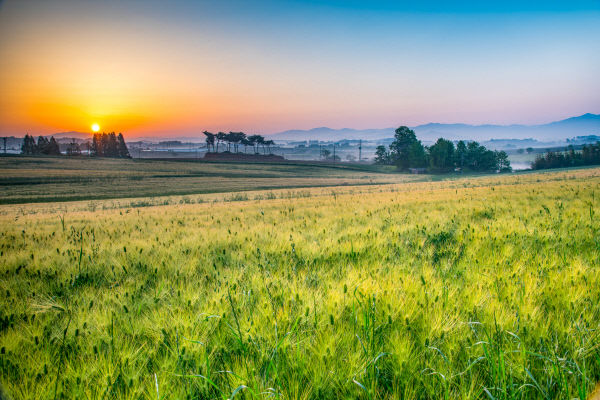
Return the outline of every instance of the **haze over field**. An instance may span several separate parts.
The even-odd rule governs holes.
[[[327,0],[282,2],[268,0],[203,2],[179,0],[175,1],[21,1],[7,0],[0,3],[0,135],[47,134],[70,131],[88,132],[94,122],[107,131],[121,131],[129,137],[190,137],[205,129],[266,134],[319,127],[366,129],[416,125],[418,134],[459,136],[458,129],[436,126],[418,127],[431,122],[469,124],[538,125],[600,110],[600,6],[597,1],[480,3],[467,1],[449,4],[433,1],[414,3],[379,1],[368,2]],[[473,137],[535,137],[536,129],[520,128],[458,128]]]

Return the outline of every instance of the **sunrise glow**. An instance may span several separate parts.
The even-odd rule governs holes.
[[[92,118],[108,119],[115,130],[126,132],[130,136],[193,136],[205,130],[238,130],[268,134],[288,129],[308,129],[321,126],[336,128],[380,128],[432,122],[497,123],[543,123],[596,110],[600,100],[600,83],[597,78],[600,52],[596,51],[600,30],[600,14],[585,3],[560,6],[522,6],[517,2],[467,6],[438,4],[423,6],[392,2],[254,2],[251,7],[243,1],[201,2],[180,0],[167,3],[156,1],[101,2],[56,0],[51,2],[5,1],[0,8],[0,134],[23,136],[25,132],[50,133],[66,131],[88,131]]]

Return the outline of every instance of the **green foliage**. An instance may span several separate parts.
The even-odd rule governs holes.
[[[541,169],[558,168],[591,165],[596,165],[600,164],[600,141],[595,144],[584,145],[581,151],[575,151],[574,146],[569,146],[568,150],[564,152],[554,152],[550,151],[542,155],[543,154],[538,155],[532,165],[532,169]]]
[[[431,169],[435,171],[446,172],[450,171],[454,169],[454,163],[455,159],[454,154],[454,145],[451,141],[441,138],[439,138],[435,144],[429,148],[429,161]]]
[[[395,130],[395,139],[390,146],[390,157],[393,164],[397,166],[401,170],[406,170],[409,168],[426,167],[426,159],[425,150],[420,141],[416,137],[415,132],[405,126],[401,126]]]
[[[19,156],[0,158],[1,179],[0,204],[14,203],[124,198],[156,196],[220,193],[273,189],[331,186],[370,185],[430,179],[424,176],[411,176],[379,172],[381,167],[367,164],[359,165],[342,164],[331,166],[321,164],[295,163],[287,161],[283,163],[234,163],[191,161],[173,161],[118,159],[99,157],[75,157],[53,158]]]
[[[353,188],[351,192],[311,189],[310,196],[293,197],[267,192],[258,201],[187,203],[146,208],[104,209],[102,201],[87,210],[86,203],[0,206],[0,255],[0,385],[12,399],[95,398],[144,399],[226,398],[503,399],[585,399],[600,379],[600,257],[597,240],[600,228],[596,213],[600,169]]]
[[[390,154],[383,145],[379,145],[376,149],[375,156],[375,163],[381,165],[388,165],[391,163],[391,159]]]
[[[475,142],[470,142],[466,145],[464,141],[459,141],[455,149],[454,143],[443,138],[439,138],[436,143],[428,148],[424,147],[411,129],[403,126],[396,129],[394,141],[390,145],[389,154],[383,146],[378,146],[375,159],[376,164],[394,164],[401,170],[406,170],[414,168],[422,168],[428,166],[432,172],[450,172],[457,168],[480,172],[490,172],[494,171],[507,172],[512,171],[507,154],[503,151],[491,151]]]

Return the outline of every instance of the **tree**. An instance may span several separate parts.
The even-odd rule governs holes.
[[[90,151],[90,155],[97,157],[128,158],[130,158],[130,154],[127,147],[123,136],[120,132],[118,136],[113,132],[108,134],[104,133],[100,134],[98,133],[94,134]]]
[[[119,156],[118,142],[117,141],[116,135],[113,131],[107,135],[106,136],[106,146],[104,150],[104,157],[118,158]]]
[[[376,147],[375,158],[375,163],[378,164],[382,165],[386,165],[390,164],[390,155],[389,153],[383,145],[380,145]]]
[[[73,140],[72,142],[68,144],[66,151],[66,154],[69,156],[76,156],[81,155],[81,150],[79,145]]]
[[[264,141],[264,145],[266,146],[269,153],[270,155],[271,153],[271,146],[272,146],[276,143],[272,140],[266,140],[268,141]]]
[[[248,137],[248,139],[253,148],[255,154],[258,153],[258,146],[262,137],[263,136],[257,135],[252,135]]]
[[[460,168],[464,168],[465,166],[466,161],[467,157],[467,147],[464,141],[463,142],[462,140],[457,143],[455,152],[454,153],[454,160],[455,164]]]
[[[103,155],[101,145],[102,147],[101,134],[97,133],[95,133],[92,139],[92,143],[90,151],[90,155],[92,156],[96,156],[98,157]]]
[[[584,145],[580,151],[576,151],[571,145],[565,152],[560,152],[548,151],[544,154],[538,154],[535,160],[532,164],[533,169],[559,168],[566,167],[588,165],[596,165],[600,164],[600,141],[595,144]]]
[[[117,147],[118,157],[121,158],[131,158],[131,157],[126,144],[123,136],[120,132],[117,137]]]
[[[401,170],[405,170],[409,168],[420,167],[424,167],[426,164],[426,157],[425,150],[420,141],[416,137],[415,132],[405,126],[401,126],[395,130],[395,139],[390,146],[390,157],[393,163]]]
[[[467,146],[466,162],[465,163],[466,167],[474,171],[497,171],[499,170],[504,172],[512,170],[511,169],[507,154],[504,152],[497,152],[489,150],[483,146],[476,142],[469,142]]]
[[[214,152],[215,146],[215,141],[216,135],[210,132],[206,131],[203,132],[203,133],[206,137],[207,151],[210,151],[211,145],[213,149]]]
[[[224,139],[227,143],[227,151],[230,152],[231,148],[231,144],[234,143],[235,139],[235,134],[232,132],[230,132],[226,134]]]
[[[36,147],[36,153],[34,154],[48,154],[48,150],[49,140],[43,136],[39,136],[38,139]]]
[[[224,142],[227,136],[224,132],[218,132],[216,135],[217,143],[217,147],[216,151],[218,152],[219,147],[219,143]]]
[[[429,158],[430,166],[433,170],[442,171],[451,171],[454,166],[454,145],[451,141],[441,138],[439,138],[435,144],[429,148]]]
[[[265,141],[264,137],[260,135],[256,135],[257,137],[257,145],[261,145],[263,148],[263,155],[265,152]]]
[[[46,147],[46,153],[44,154],[53,155],[61,155],[60,148],[54,137],[52,136]]]
[[[530,154],[532,153],[534,149],[532,147],[528,147],[527,149],[526,147],[526,151],[529,155]]]
[[[36,146],[35,139],[31,136],[27,134],[26,134],[23,140],[23,143],[21,149],[21,153],[25,155],[31,155],[36,154]]]
[[[239,145],[239,144],[243,144],[243,143],[246,139],[246,134],[243,132],[236,132],[236,152],[238,151]]]
[[[250,140],[246,137],[244,137],[241,141],[241,143],[244,147],[244,153],[247,153],[247,147],[253,145],[252,141]]]
[[[495,153],[497,170],[501,172],[511,172],[512,170],[508,156],[506,152],[504,151],[496,151]]]

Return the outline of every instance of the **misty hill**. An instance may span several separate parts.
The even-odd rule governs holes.
[[[325,141],[349,139],[377,140],[389,138],[393,137],[395,128],[373,129],[368,129],[360,130],[347,128],[339,129],[334,129],[326,127],[320,127],[307,130],[290,130],[270,135],[269,138],[275,140],[318,140]]]
[[[68,131],[70,132],[63,132],[47,135],[44,136],[48,138],[52,136],[57,140],[60,139],[72,138],[79,139],[91,139],[91,134],[89,133],[73,131]]]
[[[432,123],[411,127],[422,141],[434,141],[440,137],[454,140],[465,139],[484,141],[494,139],[533,139],[548,142],[562,141],[577,136],[600,135],[600,115],[588,113],[580,116],[540,125],[494,125],[490,124],[480,125]],[[310,140],[335,141],[346,139],[379,140],[393,137],[395,128],[373,129],[360,130],[347,128],[341,129],[333,129],[324,127],[307,130],[290,130],[271,135],[270,138],[276,140]]]

